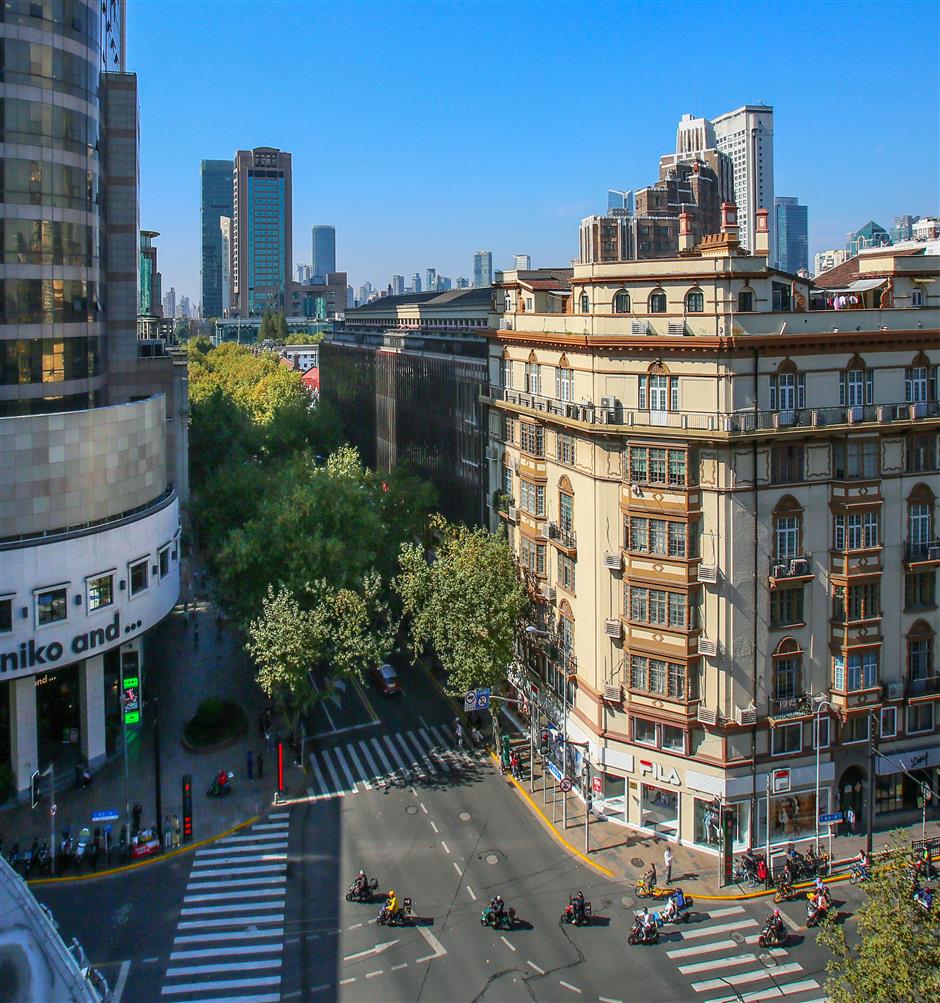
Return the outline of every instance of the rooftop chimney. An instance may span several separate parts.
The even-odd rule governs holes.
[[[730,202],[723,202],[721,206],[721,233],[737,238],[739,234],[739,230],[737,218],[737,209],[735,204]]]
[[[678,215],[679,224],[678,249],[680,254],[691,252],[694,248],[694,238],[692,232],[692,214],[688,212],[683,212]]]
[[[769,255],[769,233],[768,224],[769,210],[765,209],[757,209],[756,214],[756,230],[753,250],[753,254],[757,256],[765,256]]]

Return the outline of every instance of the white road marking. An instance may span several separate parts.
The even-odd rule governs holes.
[[[378,944],[369,949],[344,956],[343,960],[347,962],[375,954],[378,954],[400,942],[397,939],[392,941]]]
[[[418,931],[427,942],[434,952],[433,954],[416,959],[416,963],[420,963],[444,956],[448,953],[443,947],[439,940],[424,926],[418,926]]]
[[[734,949],[737,945],[732,939],[724,939],[709,943],[666,951],[667,957],[674,958],[679,958],[699,955],[728,948]]]
[[[712,919],[718,918],[730,915],[740,914],[746,912],[743,906],[738,905],[707,911],[707,916]]]
[[[174,945],[178,944],[236,940],[267,938],[279,938],[283,936],[283,928],[275,928],[269,927],[263,930],[230,931],[223,933],[207,933],[196,935],[187,935],[174,937]],[[200,926],[203,924],[194,924]]]
[[[728,976],[724,979],[706,980],[702,982],[692,983],[691,988],[697,992],[702,992],[715,989],[720,989],[724,986],[731,985],[738,985],[769,978],[772,974],[775,978],[781,975],[789,974],[804,970],[802,965],[794,962],[769,969],[763,968]]]
[[[351,760],[361,776],[361,782],[367,791],[373,789],[371,780],[375,778],[370,777],[370,771],[364,767],[359,757],[353,744],[349,743],[345,748]]]
[[[473,890],[471,886],[467,885],[466,888],[469,894],[474,901],[476,901],[477,897]]]
[[[450,850],[446,842],[441,840],[441,844],[443,848],[445,853],[450,854]]]
[[[316,799],[327,798],[331,796],[329,783],[327,782],[316,761],[314,754],[311,754],[308,758],[315,775],[320,786],[320,793],[316,795]],[[345,796],[344,792],[340,791],[338,796]]]
[[[376,970],[365,974],[367,979],[375,977],[383,974],[385,970]]]
[[[131,964],[131,960],[125,960],[121,964],[113,993],[113,1003],[120,1003],[130,970]]]
[[[572,991],[576,993],[581,994],[582,990],[564,981],[560,980],[559,984]]]
[[[601,1003],[623,1003],[623,1001],[602,996],[599,996],[598,999]]]
[[[264,992],[263,994],[239,995],[237,996],[213,997],[200,1000],[200,1003],[280,1003],[282,997],[280,993],[269,994]]]
[[[353,771],[349,766],[343,751],[343,747],[337,746],[331,750],[347,778],[350,785],[350,793],[355,793],[357,790],[357,781],[354,776]],[[350,749],[346,746],[347,751]]]
[[[377,757],[382,763],[385,768],[386,774],[389,775],[393,774],[395,770],[386,756],[384,751],[376,736],[370,739],[370,741],[376,753]]]
[[[819,988],[819,983],[812,979],[808,979],[782,986],[751,992],[743,995],[721,997],[705,1001],[705,1003],[742,1003],[755,1003],[772,999],[777,999],[785,995],[791,995],[814,989]],[[824,997],[810,1002],[811,1003],[828,1003]]]
[[[183,903],[210,902],[217,902],[221,900],[242,900],[286,893],[286,886],[282,883],[280,887],[274,888],[249,889],[223,892],[217,891],[207,894],[184,895]]]
[[[381,736],[388,749],[389,755],[395,763],[399,764],[399,768],[392,772],[401,774],[403,778],[408,775],[408,771],[404,764],[401,762],[400,755],[391,739],[388,735]]]
[[[545,971],[533,962],[531,960],[527,960],[527,964],[540,975],[545,975]]]
[[[206,982],[188,983],[162,987],[162,995],[185,995],[217,989],[232,989],[279,985],[282,977],[279,975],[237,980],[219,980]]]
[[[358,922],[360,923],[352,924],[346,929],[351,930],[359,928],[363,926],[363,922]]]
[[[187,929],[232,926],[246,926],[250,924],[283,923],[284,913],[265,916],[234,916],[223,919],[202,919],[190,921],[180,921],[177,929]]]
[[[160,960],[158,956],[154,956],[152,957],[142,958],[142,963],[155,963]]]
[[[390,971],[396,971],[402,969],[406,967],[408,963],[402,963],[397,965],[391,966]]]
[[[421,809],[424,814],[427,814],[428,812],[426,805],[423,803],[421,803],[420,806]]]
[[[245,886],[249,887],[263,885],[285,885],[286,875],[273,876],[249,877],[225,881],[197,881],[191,879],[187,886],[187,891],[197,892],[212,889],[235,889]],[[200,874],[195,876],[200,878],[204,875]]]
[[[372,756],[369,748],[365,740],[359,740],[358,743],[364,758],[368,763],[371,774],[371,778],[372,782],[378,782],[381,776],[381,771]]]
[[[332,761],[330,754],[330,750],[323,750],[322,757],[325,766],[333,782],[333,787],[330,792],[331,796],[335,794],[340,794],[345,795],[347,790],[336,769]],[[347,793],[354,794],[357,789],[354,781]]]
[[[339,985],[344,985],[352,983],[356,981],[356,977],[349,977],[339,981]]]
[[[462,876],[462,872],[457,862],[453,862],[453,865],[458,875],[458,876]]]
[[[738,921],[695,929],[687,931],[683,931],[681,935],[683,940],[690,940],[710,936],[719,933],[723,933],[741,929],[756,927],[759,925],[757,921],[752,919]]]
[[[276,831],[252,834],[242,834],[225,837],[217,842],[219,844],[246,843],[261,843],[268,842],[273,840],[286,839],[288,835],[288,826],[285,825]]]
[[[271,874],[276,872],[282,875],[286,873],[286,854],[285,860],[281,862],[258,864],[242,867],[228,867],[216,869],[206,869],[191,872],[190,881],[207,877],[215,877],[225,875],[258,875]],[[222,862],[215,860],[204,862],[213,866]]]
[[[430,820],[430,824],[433,830],[436,834],[440,832],[436,824],[433,820]]]
[[[246,909],[259,910],[284,909],[284,897],[264,902],[259,902],[213,905],[201,905],[181,908],[180,915],[193,915],[219,913],[217,914],[244,912]]]
[[[754,954],[745,954],[679,966],[678,970],[684,974],[694,974],[703,971],[707,971],[746,964],[753,963],[754,959]]]
[[[167,978],[208,974],[221,974],[238,971],[251,971],[269,969],[279,969],[282,963],[280,958],[273,959],[257,959],[249,961],[204,965],[187,966],[176,968],[169,968],[166,973]]]
[[[287,819],[291,816],[289,812],[271,812],[268,817],[270,819]]]
[[[517,948],[503,935],[501,935],[500,938],[507,948],[509,948],[512,952],[516,952]]]
[[[423,746],[414,732],[409,731],[406,735],[406,738],[417,751],[419,759],[422,764],[422,769],[434,774],[440,772],[434,762],[427,756],[427,751]]]
[[[206,867],[217,867],[224,864],[231,864],[235,865],[248,864],[257,861],[261,863],[272,863],[287,860],[287,853],[261,853],[252,858],[238,857],[196,858],[193,863],[193,868]],[[193,876],[197,876],[194,869]],[[237,873],[233,871],[229,873]]]
[[[273,823],[267,822],[269,823],[257,823],[252,827],[252,831],[257,830],[264,830],[285,829],[289,829],[289,822],[281,822]],[[272,815],[271,818],[276,817]]]
[[[280,943],[257,945],[233,945],[226,948],[224,952],[225,956],[234,955],[281,953],[284,945]],[[211,949],[175,951],[170,955],[170,961],[181,960],[187,960],[210,957],[219,958],[219,951],[216,947]],[[293,942],[289,940],[287,944]]]

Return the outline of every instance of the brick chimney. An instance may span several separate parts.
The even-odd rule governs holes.
[[[756,231],[754,241],[753,254],[757,256],[769,256],[769,229],[768,224],[769,210],[765,209],[757,209],[756,214]]]
[[[692,214],[688,212],[681,212],[678,217],[679,222],[678,243],[678,249],[680,254],[691,252],[694,248],[694,237],[692,231]]]
[[[723,202],[721,206],[721,233],[736,238],[739,236],[739,228],[737,218],[737,208],[735,204],[730,202]]]

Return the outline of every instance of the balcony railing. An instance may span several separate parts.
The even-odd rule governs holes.
[[[555,523],[549,523],[549,539],[559,543],[563,547],[570,550],[576,549],[576,535],[575,531],[567,529]]]
[[[771,579],[780,580],[812,576],[813,572],[812,554],[802,554],[792,557],[771,557],[769,575]]]
[[[940,563],[940,540],[935,540],[928,542],[906,542],[904,550],[905,556],[906,563],[925,562],[936,562]]]
[[[813,714],[813,704],[809,694],[800,694],[795,696],[782,698],[770,698],[769,703],[769,717],[777,720]]]
[[[908,679],[906,688],[908,697],[935,694],[940,692],[940,675],[934,675],[917,679]]]
[[[846,406],[734,412],[667,411],[622,408],[619,403],[611,408],[581,397],[578,401],[567,401],[490,384],[487,393],[490,399],[593,425],[613,425],[723,433],[730,436],[743,436],[767,431],[849,425],[878,425],[940,417],[940,402],[896,403],[850,407]]]

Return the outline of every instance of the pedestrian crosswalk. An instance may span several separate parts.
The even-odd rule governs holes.
[[[677,946],[667,949],[666,955],[677,963],[679,972],[690,978],[690,987],[699,1003],[762,1003],[770,1000],[785,999],[790,1003],[825,1003],[825,995],[818,980],[807,977],[803,968],[786,947],[760,948],[758,941],[761,924],[755,919],[748,917],[743,906],[735,905],[706,910],[695,909],[690,923],[665,928],[673,935],[668,939]]]
[[[311,783],[307,793],[313,800],[325,800],[360,793],[391,782],[416,778],[424,780],[443,779],[474,764],[476,760],[471,753],[452,748],[447,734],[439,726],[427,726],[404,732],[371,737],[316,751],[309,755]]]
[[[161,992],[167,1003],[279,1003],[280,993],[286,883],[289,812],[275,812],[249,829],[227,837],[196,851]]]

